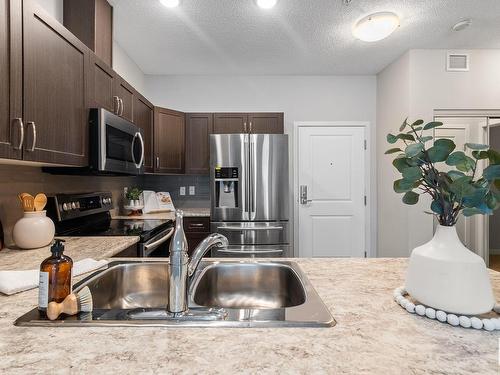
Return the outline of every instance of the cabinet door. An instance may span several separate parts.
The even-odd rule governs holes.
[[[186,114],[186,174],[209,174],[209,160],[210,156],[209,145],[209,136],[213,130],[213,114],[209,113],[192,113],[190,114]]]
[[[0,2],[0,113],[0,158],[20,159],[22,157],[21,144],[22,140],[21,136],[22,128],[22,64],[22,3],[16,0],[8,0]]]
[[[89,49],[57,21],[50,16],[33,0],[24,0],[23,5],[23,55],[24,87],[23,108],[25,125],[27,136],[25,140],[24,160],[80,166],[87,165],[88,120],[87,115],[88,102],[86,93],[87,85],[86,79],[89,61]]]
[[[180,174],[184,173],[184,166],[185,160],[184,156],[185,144],[185,117],[184,113],[163,108],[155,107],[154,134],[154,142],[155,172],[160,173],[165,173]]]
[[[121,104],[120,115],[124,118],[132,122],[134,121],[134,95],[135,91],[133,87],[120,77],[115,78],[115,94],[120,100]]]
[[[214,113],[214,125],[213,134],[225,134],[244,133],[248,132],[248,117],[246,113]]]
[[[134,117],[134,123],[143,130],[144,138],[144,146],[145,144],[144,153],[145,153],[144,160],[145,172],[153,172],[153,132],[154,110],[154,106],[141,95],[136,92],[135,94]]]
[[[114,94],[115,79],[116,77],[115,72],[105,63],[96,56],[91,53],[90,62],[90,69],[88,77],[89,85],[89,96],[91,107],[101,107],[106,109],[116,114],[117,108],[117,98]]]
[[[283,134],[284,130],[283,113],[248,113],[248,125],[250,133],[261,134]]]

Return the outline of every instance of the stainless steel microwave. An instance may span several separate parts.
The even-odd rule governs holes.
[[[110,173],[115,174],[120,174],[135,175],[144,173],[144,136],[141,128],[126,120],[102,108],[92,108],[89,115],[90,137],[89,141],[90,149],[89,166],[92,171],[102,174]]]

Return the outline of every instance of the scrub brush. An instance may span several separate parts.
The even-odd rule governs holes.
[[[47,316],[50,320],[54,320],[58,318],[61,313],[69,315],[74,315],[80,312],[89,312],[93,311],[93,301],[90,289],[86,286],[76,294],[74,293],[69,294],[61,303],[53,302],[55,301],[49,303],[47,309]]]

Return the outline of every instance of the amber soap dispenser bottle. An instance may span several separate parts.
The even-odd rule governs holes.
[[[48,304],[53,301],[60,303],[72,292],[72,272],[73,262],[71,258],[63,254],[64,250],[64,240],[56,239],[52,245],[51,248],[52,255],[41,263],[39,279],[39,310],[46,311]]]

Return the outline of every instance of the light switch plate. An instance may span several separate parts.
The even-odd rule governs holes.
[[[195,195],[195,186],[189,186],[189,195]]]
[[[180,187],[180,192],[178,193],[182,196],[185,196],[186,194],[186,188],[183,186]]]

